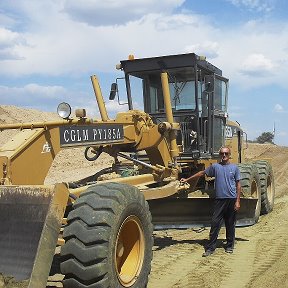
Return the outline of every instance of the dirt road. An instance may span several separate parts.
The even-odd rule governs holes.
[[[223,248],[223,241],[225,237],[225,229],[221,230],[216,253],[207,258],[202,258],[203,248],[208,237],[209,229],[168,230],[153,233],[155,240],[153,249],[154,253],[152,264],[152,269],[149,280],[148,288],[191,288],[195,287],[208,288],[229,288],[266,288],[282,288],[288,287],[288,191],[288,147],[280,147],[273,145],[262,145],[250,144],[247,153],[247,158],[252,159],[256,157],[271,158],[274,171],[276,187],[276,196],[274,210],[269,215],[261,216],[259,223],[251,227],[237,228],[236,233],[236,246],[233,254],[226,254]],[[50,171],[45,183],[54,183],[58,181],[68,181],[89,175],[91,171],[95,172],[112,159],[101,158],[95,163],[91,164],[84,160],[82,149],[70,149],[58,155]],[[53,269],[54,275],[50,277],[46,287],[62,287],[61,281],[62,277],[57,269]],[[12,114],[7,110],[0,110],[0,120],[5,116],[4,122],[11,115],[21,119],[20,110],[15,110]],[[32,114],[26,111],[25,118]]]

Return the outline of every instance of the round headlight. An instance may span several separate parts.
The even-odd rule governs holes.
[[[64,119],[70,118],[69,117],[71,114],[71,107],[68,103],[64,102],[63,102],[59,104],[57,108],[57,112],[60,117]]]

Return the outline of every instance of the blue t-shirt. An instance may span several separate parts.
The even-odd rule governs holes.
[[[239,181],[241,178],[239,169],[237,165],[231,163],[224,165],[219,163],[215,163],[205,169],[205,174],[210,177],[215,177],[215,181],[216,199],[232,198],[236,198],[237,196],[236,185],[236,181]]]

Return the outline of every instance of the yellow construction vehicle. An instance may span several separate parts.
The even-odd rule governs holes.
[[[120,99],[119,92],[120,83],[125,84],[128,112],[118,112],[114,120],[108,116],[97,76],[91,78],[102,120],[87,118],[85,109],[77,109],[73,118],[70,105],[62,102],[58,107],[58,113],[64,120],[48,122],[1,124],[0,130],[15,129],[19,132],[0,149],[0,273],[12,276],[26,287],[45,287],[56,245],[61,245],[61,271],[64,276],[63,287],[126,287],[137,288],[146,287],[151,267],[153,239],[152,235],[153,229],[182,228],[198,225],[209,225],[211,214],[211,203],[214,197],[213,179],[203,178],[184,185],[179,180],[207,167],[219,159],[219,148],[225,145],[231,147],[233,163],[238,163],[242,177],[242,194],[241,207],[237,220],[237,225],[251,225],[258,221],[260,212],[267,213],[272,210],[274,201],[274,178],[269,162],[262,160],[251,163],[244,163],[245,136],[239,124],[228,120],[227,107],[228,79],[222,76],[222,71],[197,54],[186,54],[137,59],[132,56],[116,66],[124,72],[124,76],[111,85],[110,100]],[[88,161],[96,161],[101,153],[107,153],[115,159],[113,165],[83,179],[68,183],[59,183],[52,186],[42,185],[54,158],[62,148],[86,146],[84,155]],[[143,111],[133,109],[133,101],[143,100]],[[113,172],[119,177],[103,177]]]

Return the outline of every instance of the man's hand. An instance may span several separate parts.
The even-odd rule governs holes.
[[[235,211],[239,211],[240,207],[240,200],[236,200],[234,208]]]
[[[193,179],[196,179],[200,177],[205,175],[205,170],[200,170],[202,171],[199,171],[195,174],[194,174],[191,176],[187,178],[182,178],[181,177],[180,182],[185,183]]]

